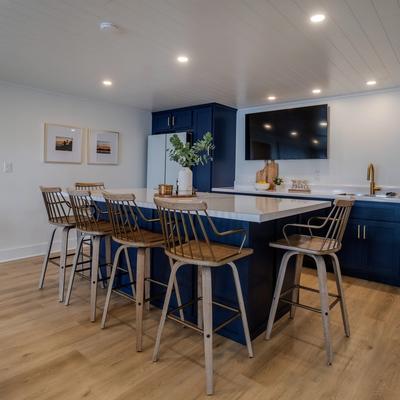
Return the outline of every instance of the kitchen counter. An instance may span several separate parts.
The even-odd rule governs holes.
[[[400,196],[398,195],[393,197],[387,196],[383,193],[391,191],[391,187],[372,196],[364,192],[359,192],[348,187],[344,190],[338,189],[315,189],[311,188],[311,193],[289,192],[285,189],[271,191],[267,190],[257,190],[251,185],[240,185],[242,186],[230,187],[211,188],[213,192],[221,193],[242,194],[253,194],[257,196],[276,197],[288,197],[310,199],[316,199],[314,198],[332,200],[339,197],[353,198],[357,201],[377,202],[396,203],[400,204]]]
[[[300,200],[296,199],[273,198],[250,196],[225,194],[211,193],[199,193],[196,198],[188,198],[181,200],[185,202],[192,201],[206,201],[208,208],[207,213],[212,217],[222,218],[234,220],[260,223],[301,214],[330,207],[331,201]],[[155,209],[153,198],[156,191],[151,189],[139,188],[131,189],[109,189],[108,191],[112,193],[134,193],[136,197],[136,202],[138,206],[145,208]],[[105,201],[101,195],[94,192],[93,196],[96,201]]]
[[[207,193],[199,193],[198,197],[181,201],[205,201],[208,206],[208,212],[219,231],[224,231],[241,228],[246,230],[247,234],[244,246],[254,249],[253,255],[237,261],[249,325],[250,333],[253,339],[264,331],[276,283],[277,267],[280,262],[280,253],[267,244],[282,237],[282,227],[289,222],[299,222],[303,217],[306,221],[310,214],[324,215],[332,203],[328,201],[300,199],[285,199],[229,194]],[[227,266],[213,269],[213,297],[215,301],[234,306],[237,302],[231,271]],[[177,277],[181,292],[182,302],[187,303],[197,296],[197,266],[188,265],[180,270]],[[153,197],[156,191],[142,188],[108,190],[113,193],[135,193],[136,203],[148,217],[157,217]],[[162,248],[151,249],[151,278],[161,282],[168,282],[170,270],[169,262]],[[218,333],[240,343],[245,343],[241,322],[238,318],[222,328]],[[216,237],[204,221],[211,239],[228,245],[241,246],[242,235],[232,235],[224,237]],[[162,307],[165,290],[156,285],[151,285],[152,304],[157,307]],[[228,310],[214,307],[214,324],[218,325],[230,316]],[[185,308],[185,318],[190,321],[197,322],[197,306]],[[100,207],[105,208],[104,199],[99,192],[94,192],[93,197]],[[144,223],[143,227],[160,232],[159,222]],[[289,309],[287,304],[283,303],[279,305],[277,317],[285,315]],[[135,267],[136,249],[129,249],[131,264]],[[293,284],[293,276],[289,272],[286,284]],[[120,284],[126,284],[127,276],[120,276]],[[119,244],[113,243],[113,254]],[[122,290],[131,290],[127,287]]]

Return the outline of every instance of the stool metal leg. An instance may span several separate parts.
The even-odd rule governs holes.
[[[272,329],[276,314],[279,302],[286,271],[288,262],[292,256],[297,254],[299,254],[293,251],[287,251],[283,256],[280,267],[277,281],[270,310],[265,339],[269,340],[271,335]]]
[[[296,258],[295,271],[295,280],[294,285],[299,285],[300,284],[300,280],[303,263],[304,255],[305,254],[299,253]],[[299,302],[299,295],[300,291],[299,288],[297,288],[293,290],[292,295],[292,302]],[[296,311],[296,306],[292,303],[290,310],[290,319],[294,319]]]
[[[137,251],[136,279],[136,351],[141,353],[142,349],[143,323],[144,294],[145,276],[146,248],[138,248]]]
[[[106,273],[105,272],[106,277],[108,277],[112,267],[112,260],[111,241],[111,236],[105,236],[105,259],[106,265],[105,269]],[[103,289],[107,287],[107,281],[103,279],[104,276],[102,276],[102,283],[102,287]]]
[[[67,292],[65,300],[65,306],[69,305],[75,275],[80,255],[80,252],[83,251],[82,247],[83,245],[84,235],[81,235],[78,242],[74,257],[72,269],[70,274],[70,278]]]
[[[179,287],[177,282],[177,278],[175,276],[174,284],[174,288],[175,294],[177,300],[177,304],[180,308],[182,305],[182,304]],[[185,320],[184,316],[184,312],[183,309],[180,309],[179,312],[180,318],[183,322]],[[169,259],[171,269],[172,271],[173,263],[172,259]]]
[[[206,382],[206,393],[209,395],[213,394],[213,323],[212,296],[212,280],[210,267],[201,266],[202,290],[203,316],[203,321],[204,329],[203,333],[204,347],[205,366]]]
[[[125,258],[127,266],[128,273],[131,284],[132,296],[134,298],[136,298],[136,293],[134,281],[134,277],[129,254],[128,247],[125,247],[124,250]]]
[[[49,260],[51,252],[53,242],[55,234],[57,227],[53,227],[51,231],[47,249],[43,263],[41,274],[39,282],[39,289],[42,289],[44,285],[44,281],[47,270]]]
[[[185,263],[177,261],[172,267],[170,276],[165,297],[162,313],[157,333],[155,345],[152,358],[153,362],[158,361],[159,357],[160,342],[168,311],[170,301],[176,275],[177,270]]]
[[[146,248],[145,253],[145,266],[144,270],[145,278],[150,278],[151,274],[151,250],[150,248]],[[145,281],[144,295],[145,299],[151,298],[150,297],[150,281],[146,280]],[[150,301],[146,301],[145,306],[146,311],[150,311],[150,305],[151,307]]]
[[[90,305],[90,318],[91,322],[95,322],[96,318],[96,313],[97,291],[98,282],[99,268],[99,260],[100,246],[101,236],[95,236],[92,238],[93,244],[93,253],[91,273],[91,282]]]
[[[197,301],[197,326],[201,329],[203,329],[203,318],[202,301]],[[202,295],[202,283],[201,266],[197,266],[197,297],[201,297]]]
[[[321,307],[321,313],[324,333],[325,341],[325,346],[327,357],[327,361],[328,365],[331,365],[333,360],[333,354],[331,337],[330,332],[330,319],[329,312],[330,314],[329,303],[328,291],[327,284],[327,278],[326,267],[324,259],[322,256],[312,256],[316,260],[318,276],[320,297]]]
[[[59,273],[59,302],[63,302],[64,300],[64,290],[66,274],[66,266],[68,247],[68,239],[70,228],[65,226],[62,230],[61,237],[61,250],[60,254]]]
[[[247,317],[243,297],[240,280],[237,268],[234,262],[229,263],[230,268],[231,267],[235,284],[237,297],[242,320],[243,328],[245,336],[247,348],[250,359],[253,357],[253,352],[251,340],[248,325]]]
[[[334,253],[332,253],[331,256],[333,260],[333,265],[336,283],[338,294],[340,298],[340,303],[343,323],[346,337],[350,337],[350,328],[347,309],[345,298],[344,290],[343,289],[341,272],[340,265],[337,255]]]
[[[101,324],[101,328],[104,329],[105,327],[107,316],[109,305],[114,283],[115,277],[119,262],[120,256],[122,251],[126,251],[127,248],[124,246],[120,246],[117,250],[116,255],[115,253],[114,261],[111,272],[110,279],[108,285],[107,295],[106,298],[102,317]]]

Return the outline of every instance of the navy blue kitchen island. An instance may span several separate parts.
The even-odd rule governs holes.
[[[297,222],[306,215],[314,214],[321,215],[332,203],[328,201],[320,201],[285,199],[210,193],[201,193],[197,196],[208,204],[208,211],[219,231],[243,228],[248,232],[244,246],[254,249],[254,254],[237,262],[247,314],[251,338],[253,339],[265,330],[281,256],[279,252],[269,247],[268,243],[281,237],[283,226],[287,223]],[[237,303],[232,275],[227,266],[213,271],[213,297],[215,301],[236,307]],[[183,304],[197,297],[197,266],[182,268],[177,274]],[[168,258],[164,254],[164,249],[152,249],[151,260],[151,278],[167,283],[170,271]],[[136,194],[136,203],[148,217],[156,217],[157,213],[153,201],[154,191],[145,189],[116,189],[111,192],[128,192]],[[245,344],[241,321],[236,319],[217,332],[222,335],[240,343]],[[164,298],[164,289],[152,283],[150,294],[152,305],[161,308]],[[213,317],[215,326],[228,318],[231,311],[215,306]],[[224,243],[240,246],[242,235],[233,235],[225,238],[213,237],[210,231],[210,239]],[[197,321],[197,304],[185,308],[185,318],[193,322]],[[160,225],[156,222],[146,224],[145,228],[160,232]],[[277,319],[288,312],[288,305],[282,304],[278,311]],[[134,269],[136,257],[136,250],[130,249],[131,264]],[[93,198],[104,208],[104,199],[99,195]],[[122,275],[118,283],[122,284],[126,283],[127,277]],[[291,274],[288,273],[286,284],[292,284]],[[117,249],[117,244],[113,243],[113,251]],[[129,291],[129,285],[123,289]]]

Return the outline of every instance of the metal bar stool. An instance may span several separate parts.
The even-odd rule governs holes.
[[[183,324],[203,334],[205,358],[206,386],[207,394],[213,394],[213,333],[235,319],[241,316],[249,358],[253,357],[253,353],[239,276],[235,261],[253,254],[253,249],[243,248],[246,238],[246,231],[242,229],[219,232],[207,212],[207,203],[198,200],[185,202],[155,197],[154,200],[159,213],[165,244],[165,253],[170,259],[172,268],[157,335],[153,356],[153,362],[158,361],[161,336],[167,317]],[[195,300],[200,301],[202,312],[202,320],[197,326],[187,321],[181,321],[172,313],[194,302],[190,302],[168,313],[168,309],[172,291],[178,269],[187,264],[196,264],[200,272],[202,296]],[[212,300],[212,278],[211,269],[219,267],[229,265],[232,269],[239,309],[233,308]],[[233,234],[243,234],[242,246],[238,247],[211,242],[206,231],[206,224],[211,228],[214,234],[222,237]],[[213,329],[213,304],[227,309],[233,312],[233,316]]]
[[[269,316],[265,340],[270,339],[272,329],[279,301],[287,303],[291,305],[290,315],[293,319],[296,307],[301,307],[311,311],[321,313],[328,366],[333,362],[333,354],[330,330],[330,311],[336,304],[340,302],[345,335],[350,337],[350,330],[339,261],[336,254],[341,248],[341,243],[354,200],[336,199],[328,217],[317,217],[322,223],[315,225],[311,225],[311,220],[316,218],[311,218],[307,224],[286,224],[283,229],[284,239],[269,244],[272,247],[287,250],[282,259]],[[300,278],[304,254],[314,259],[316,263],[319,286],[319,290],[300,285]],[[299,302],[299,296],[300,288],[318,293],[320,297],[321,308],[314,308]],[[282,293],[282,288],[288,263],[292,256],[296,256],[295,285]],[[324,259],[327,255],[332,258],[337,290],[337,294],[328,293],[326,266]],[[286,230],[290,227],[308,229],[309,235],[294,234],[288,237]],[[330,305],[328,297],[333,297],[334,301]],[[318,230],[322,233],[321,237],[314,234]],[[287,298],[287,294],[291,294],[291,299]]]
[[[65,301],[65,305],[69,305],[75,275],[77,271],[78,262],[82,248],[84,238],[90,236],[93,246],[92,261],[90,271],[91,290],[90,299],[90,319],[93,323],[96,319],[96,305],[97,295],[98,277],[100,274],[100,281],[105,281],[108,277],[103,277],[99,258],[100,254],[100,243],[102,238],[106,240],[106,266],[110,266],[111,262],[111,234],[112,230],[110,222],[99,219],[96,213],[96,207],[90,191],[84,190],[68,190],[69,197],[76,223],[76,228],[80,233],[79,240],[75,255],[67,293]]]
[[[62,193],[62,189],[58,187],[46,187],[40,186],[40,188],[43,198],[48,217],[48,221],[52,228],[42,268],[39,284],[39,289],[43,288],[48,265],[49,262],[53,263],[59,266],[59,301],[64,302],[64,292],[66,272],[66,268],[72,266],[66,264],[67,260],[67,256],[73,254],[68,254],[68,239],[70,230],[75,228],[75,218],[71,215],[71,205],[64,197]],[[51,257],[51,253],[55,234],[58,228],[62,228],[61,237],[61,247],[60,256],[55,256]],[[55,260],[59,260],[58,264]]]
[[[142,351],[143,324],[143,312],[144,304],[150,304],[150,283],[154,283],[166,287],[164,283],[151,279],[150,274],[150,248],[163,247],[164,243],[162,234],[154,232],[141,228],[139,224],[140,220],[148,223],[159,222],[159,219],[151,219],[146,217],[136,203],[134,194],[115,194],[103,192],[112,225],[113,233],[112,239],[120,245],[115,255],[101,324],[102,329],[105,325],[112,291],[113,292],[128,298],[136,303],[136,351]],[[113,287],[117,269],[129,274],[132,293],[132,297]],[[136,282],[134,281],[133,274],[129,260],[128,248],[137,248],[136,276]],[[124,268],[119,267],[120,255],[124,251],[127,264],[127,272]],[[181,306],[181,300],[176,281],[174,283],[178,306]],[[180,313],[181,320],[184,320],[183,309]]]
[[[92,193],[95,191],[100,191],[105,190],[105,186],[104,182],[75,182],[74,186],[76,190],[88,190]],[[95,201],[94,205],[97,217],[99,218],[103,216],[107,216],[107,211],[104,211],[99,208]],[[89,249],[91,255],[93,252],[93,248],[92,243],[90,237],[83,240],[83,244],[89,245]],[[111,249],[111,244],[107,242],[106,247],[106,252]],[[79,230],[77,230],[77,243],[79,242],[79,238],[81,234]],[[106,286],[106,281],[103,280],[101,283],[104,289]],[[112,257],[108,253],[105,258],[109,259]],[[83,260],[83,253],[80,258]],[[106,237],[107,241],[111,238]]]

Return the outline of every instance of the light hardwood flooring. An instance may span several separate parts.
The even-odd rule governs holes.
[[[99,329],[100,315],[96,324],[89,321],[89,285],[87,281],[77,279],[70,306],[66,307],[57,301],[57,269],[50,264],[44,290],[38,291],[37,286],[42,258],[36,258],[0,264],[0,400],[64,400],[87,399],[106,400],[157,399],[200,399],[206,397],[201,336],[172,322],[167,322],[161,346],[160,361],[154,364],[150,361],[160,312],[157,308],[146,314],[145,324],[144,351],[140,354],[135,352],[135,313],[133,304],[116,296],[112,298],[108,327],[104,330]],[[339,306],[334,308],[332,319],[332,333],[334,344],[334,364],[330,367],[326,366],[320,315],[299,309],[293,322],[285,318],[274,327],[271,340],[266,343],[261,335],[254,342],[255,359],[247,359],[245,347],[216,335],[214,346],[215,376],[215,399],[244,400],[322,399],[387,400],[400,400],[400,289],[375,283],[344,277],[352,334],[350,338],[344,338]],[[317,281],[312,270],[302,276],[302,283],[315,286]],[[301,299],[318,305],[318,296],[306,293]],[[99,289],[99,311],[101,311],[106,291]],[[335,286],[330,276],[330,291]]]

